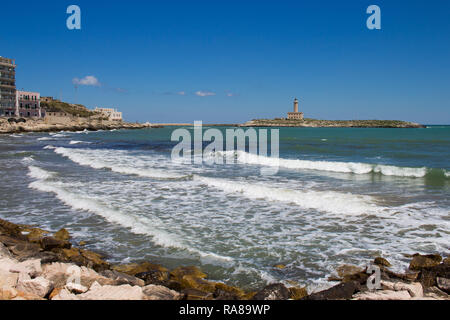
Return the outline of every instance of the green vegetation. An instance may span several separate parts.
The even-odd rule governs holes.
[[[41,107],[47,112],[63,112],[71,115],[83,117],[90,117],[95,115],[98,114],[94,112],[87,109],[85,106],[77,104],[71,104],[57,100],[53,100],[55,101],[47,102],[41,102]]]

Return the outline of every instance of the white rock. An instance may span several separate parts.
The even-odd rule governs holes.
[[[17,263],[18,265],[18,261],[14,259],[6,257],[4,257],[0,259],[0,270],[8,272],[10,272],[10,269],[14,267]]]
[[[18,281],[17,287],[16,285],[17,290],[22,291],[28,293],[30,293],[43,298],[44,297],[51,291],[53,287],[51,283],[46,279],[42,277],[39,277],[34,279],[28,280]]]
[[[410,284],[399,282],[394,285],[394,290],[397,291],[407,291],[410,295],[410,296],[414,298],[418,298],[423,297],[423,288],[421,284],[417,282],[418,283],[412,283]]]
[[[75,284],[77,283],[69,282],[65,287],[68,291],[73,293],[78,294],[84,293],[88,291],[88,288],[79,284]]]
[[[88,292],[77,296],[80,300],[143,300],[144,297],[143,292],[141,287],[137,286],[124,285],[118,286],[112,286],[108,285],[102,286],[98,283],[94,282],[90,288]]]
[[[58,294],[51,298],[53,299],[50,300],[66,300],[64,301],[73,300],[79,300],[78,296],[75,295],[70,292],[66,289],[64,287]]]
[[[81,283],[83,286],[88,287],[96,281],[102,284],[112,284],[115,282],[112,280],[102,276],[95,271],[95,270],[84,267],[80,267],[72,264],[64,263],[54,263],[43,266],[42,276],[54,283],[57,287],[66,285],[69,282]]]
[[[0,288],[12,288],[16,286],[18,281],[19,275],[20,274],[14,273],[12,273],[8,271],[2,270],[0,268]]]
[[[408,291],[403,291],[383,290],[379,290],[379,291],[359,293],[353,296],[354,301],[355,300],[409,300],[412,298],[411,297]]]
[[[143,292],[145,296],[144,298],[147,300],[177,300],[179,299],[181,295],[177,292],[166,287],[157,285],[148,285],[143,288]]]
[[[0,243],[0,258],[4,258],[5,257],[9,258],[11,257],[11,253],[9,251],[3,243]]]

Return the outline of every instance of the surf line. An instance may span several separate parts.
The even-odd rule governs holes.
[[[213,128],[203,131],[202,121],[195,121],[193,132],[184,128],[180,128],[173,131],[171,137],[171,141],[176,142],[180,142],[172,149],[171,160],[174,162],[189,164],[196,164],[201,165],[205,163],[209,165],[216,164],[220,165],[224,163],[224,159],[223,154],[225,145],[227,155],[230,152],[242,153],[246,156],[257,155],[268,157],[268,147],[269,145],[267,129],[258,129],[250,128],[245,131],[241,128],[225,130],[225,139],[222,131],[218,129]],[[275,162],[279,160],[279,129],[270,129],[270,156]],[[278,165],[268,167],[262,167],[260,170],[262,175],[274,175],[278,173]],[[235,163],[234,157],[225,157],[226,164]],[[210,144],[203,149],[204,142],[210,142]],[[248,153],[245,145],[248,140]]]

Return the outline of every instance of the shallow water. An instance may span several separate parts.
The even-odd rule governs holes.
[[[402,254],[419,252],[448,254],[450,239],[450,127],[441,126],[418,129],[280,128],[280,170],[273,176],[260,175],[260,167],[273,167],[275,163],[273,159],[232,152],[225,155],[236,159],[236,163],[220,165],[196,165],[169,161],[174,142],[170,142],[170,135],[175,128],[72,133],[8,135],[0,136],[0,166],[1,178],[0,217],[19,223],[35,224],[55,231],[62,227],[68,228],[76,241],[87,240],[89,248],[107,253],[112,262],[149,260],[171,267],[182,265],[199,265],[214,279],[246,287],[257,287],[267,282],[293,280],[312,289],[327,285],[326,278],[342,263],[365,264],[375,256],[383,255],[400,271],[406,267],[408,259]],[[288,267],[277,271],[272,265],[283,263]]]

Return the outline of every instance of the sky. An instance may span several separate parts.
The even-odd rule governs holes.
[[[292,110],[295,96],[300,100],[300,108],[307,118],[338,120],[355,119],[390,119],[412,121],[424,124],[450,124],[450,0],[413,1],[391,0],[299,1],[220,1],[139,1],[55,0],[23,1],[2,1],[0,25],[0,56],[14,58],[17,64],[16,89],[40,92],[42,96],[53,96],[69,102],[83,104],[89,107],[112,107],[124,112],[124,118],[129,121],[160,123],[203,121],[207,123],[241,123],[252,119],[284,117]],[[68,6],[74,4],[81,8],[81,30],[69,30],[66,25]],[[381,30],[368,30],[366,23],[370,15],[366,11],[369,5],[378,5],[381,10]]]

